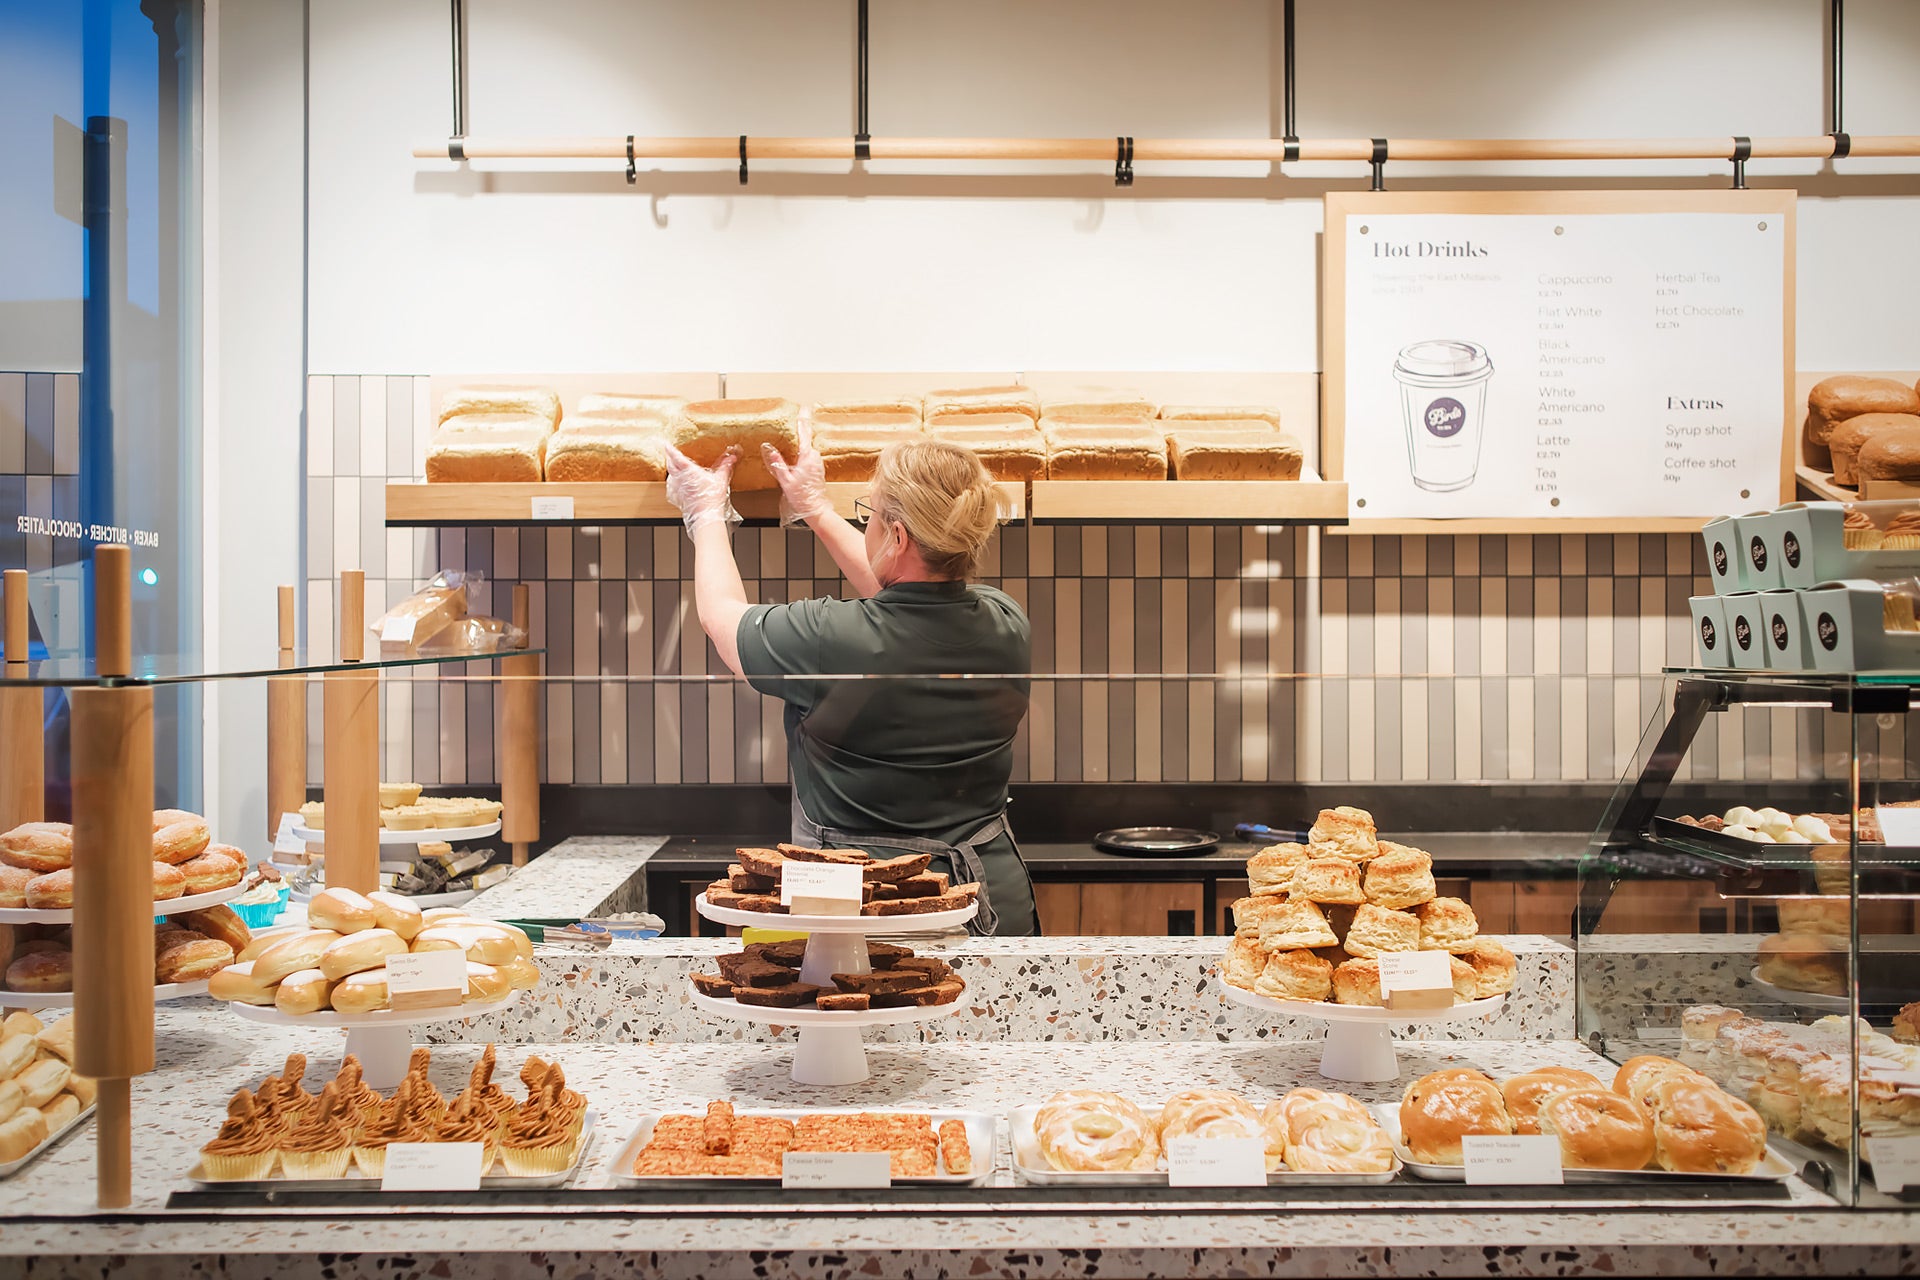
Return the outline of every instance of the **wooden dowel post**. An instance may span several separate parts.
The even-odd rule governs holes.
[[[324,676],[323,792],[325,813],[326,884],[367,894],[378,889],[379,819],[379,681],[375,672],[335,671]],[[340,659],[356,663],[364,657],[364,576],[361,571],[342,571],[340,590]]]
[[[305,800],[308,758],[307,743],[307,686],[303,677],[272,677],[267,682],[267,837],[271,841],[277,833],[281,814],[297,811]],[[285,585],[278,587],[278,665],[283,668],[295,666],[297,643],[294,587]]]
[[[74,874],[73,977],[75,1016],[75,1071],[97,1079],[97,1189],[100,1208],[119,1208],[131,1203],[131,1152],[130,1079],[154,1066],[152,823],[154,785],[153,694],[151,688],[123,686],[74,689],[71,695]],[[131,669],[131,556],[126,547],[100,547],[95,554],[96,669],[102,677],[125,676]]]
[[[525,866],[531,846],[539,838],[539,706],[541,662],[538,654],[502,659],[504,682],[501,717],[502,837],[511,846],[514,866]],[[530,632],[530,596],[527,584],[514,585],[511,621],[524,632]]]
[[[40,688],[8,687],[0,690],[0,830],[9,829],[21,823],[44,820],[44,694]],[[29,574],[24,570],[4,571],[4,636],[6,676],[10,680],[25,680],[29,672],[30,629],[28,603]]]

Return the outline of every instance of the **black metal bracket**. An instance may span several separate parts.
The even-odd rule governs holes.
[[[628,185],[634,185],[637,179],[634,146],[634,135],[626,135],[626,162],[625,177]]]
[[[1831,135],[1833,142],[1833,149],[1830,158],[1834,160],[1845,158],[1850,154],[1851,144],[1850,135],[1844,132],[1836,132]]]
[[[1843,137],[1844,12],[1842,0],[1831,0],[1829,16],[1830,68],[1829,134]],[[1844,153],[1836,152],[1835,159]]]
[[[739,163],[738,178],[740,185],[747,185],[749,180],[749,174],[747,154],[747,135],[739,135]]]
[[[856,128],[854,142],[855,159],[860,162],[870,159],[869,98],[870,91],[869,68],[869,0],[857,0],[856,95]]]
[[[464,150],[464,137],[453,137],[448,139],[448,156],[450,160],[459,161],[464,161],[466,158]]]
[[[1752,153],[1751,139],[1743,135],[1736,135],[1733,140],[1734,146],[1732,158],[1733,170],[1733,190],[1743,190],[1747,188],[1745,166]]]
[[[855,160],[866,161],[871,158],[870,149],[870,136],[861,133],[854,138],[854,150]]]
[[[1283,164],[1296,163],[1300,157],[1300,140],[1293,136],[1283,137]]]
[[[1134,179],[1133,166],[1134,142],[1131,136],[1118,136],[1117,141],[1116,166],[1114,178],[1115,186],[1130,187]]]
[[[1371,166],[1371,190],[1375,192],[1384,191],[1384,165],[1388,157],[1388,139],[1376,137],[1372,139]]]

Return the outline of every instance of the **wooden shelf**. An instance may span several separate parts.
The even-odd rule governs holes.
[[[609,525],[680,522],[680,512],[667,500],[664,482],[441,484],[390,481],[386,490],[386,524],[394,526],[541,524]],[[778,491],[753,491],[734,494],[735,508],[746,520],[772,522],[779,518]],[[836,511],[847,518],[854,516],[854,502],[870,490],[866,483],[833,483],[828,486]],[[1025,519],[1027,512],[1025,487],[1017,482],[999,485],[1009,519]],[[536,501],[571,500],[571,516],[534,515]]]
[[[1274,522],[1342,522],[1346,519],[1347,487],[1344,483],[1320,481],[1107,481],[1037,480],[1032,482],[1032,515],[1035,520]]]
[[[1806,464],[1798,464],[1795,474],[1797,483],[1823,500],[1846,502],[1858,501],[1860,496],[1855,490],[1835,483],[1831,472],[1818,469]]]

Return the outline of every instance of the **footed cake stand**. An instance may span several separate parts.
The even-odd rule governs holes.
[[[1235,986],[1215,976],[1219,991],[1230,1003],[1283,1016],[1315,1018],[1329,1023],[1319,1072],[1325,1079],[1348,1082],[1383,1082],[1397,1079],[1401,1073],[1390,1028],[1397,1025],[1440,1023],[1491,1014],[1505,1004],[1505,995],[1489,997],[1440,1009],[1414,1011],[1267,997]]]
[[[858,1011],[843,1011],[755,1006],[693,992],[694,1006],[713,1016],[796,1028],[799,1034],[791,1075],[795,1083],[824,1086],[856,1084],[870,1076],[861,1034],[864,1027],[927,1021],[959,1012],[960,1000],[941,1005]],[[800,981],[831,988],[834,973],[862,974],[871,972],[865,938],[876,933],[892,935],[943,931],[966,923],[976,915],[977,903],[953,911],[895,916],[785,915],[714,906],[703,892],[695,901],[700,915],[724,925],[803,931],[809,935],[799,973]]]
[[[367,1085],[381,1090],[395,1088],[404,1077],[414,1044],[413,1026],[471,1018],[508,1009],[522,993],[516,989],[502,999],[420,1011],[382,1011],[354,1014],[325,1011],[302,1015],[289,1015],[274,1007],[232,1003],[229,1007],[243,1019],[269,1024],[305,1028],[346,1029],[346,1052],[359,1058]]]

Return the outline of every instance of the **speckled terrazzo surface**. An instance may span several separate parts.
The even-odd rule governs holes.
[[[565,1204],[457,1211],[435,1208],[351,1219],[330,1206],[292,1215],[232,1210],[212,1219],[169,1214],[163,1208],[238,1085],[255,1083],[293,1047],[311,1055],[310,1077],[331,1074],[338,1038],[164,1010],[157,1071],[135,1083],[135,1219],[89,1221],[93,1133],[86,1129],[7,1185],[7,1222],[0,1230],[1,1269],[37,1275],[129,1274],[179,1252],[208,1274],[258,1276],[315,1273],[322,1260],[331,1275],[522,1275],[530,1265],[563,1274],[771,1275],[1206,1275],[1516,1272],[1551,1274],[1756,1270],[1831,1274],[1850,1269],[1911,1269],[1919,1232],[1909,1214],[1823,1213],[1824,1198],[1796,1182],[1790,1203],[1698,1213],[1647,1210],[1577,1213],[1424,1203],[1420,1183],[1369,1189],[1363,1202],[1238,1212],[1200,1202],[1177,1214],[1154,1213],[1150,1193],[1113,1192],[1104,1211],[929,1215],[829,1212],[816,1216],[586,1213],[556,1218]],[[1319,1084],[1314,1047],[1300,1044],[1110,1044],[1095,1055],[1073,1045],[950,1043],[879,1047],[869,1054],[875,1077],[862,1086],[818,1090],[792,1084],[784,1054],[746,1045],[566,1045],[557,1055],[605,1121],[575,1186],[604,1186],[621,1141],[644,1110],[691,1108],[722,1094],[744,1106],[951,1106],[999,1113],[1068,1083],[1114,1088],[1151,1102],[1184,1087],[1216,1084],[1264,1101],[1298,1084]],[[1404,1076],[1464,1061],[1501,1074],[1548,1063],[1595,1064],[1579,1044],[1484,1042],[1403,1045]],[[434,1078],[453,1088],[479,1050],[460,1045],[436,1053]],[[1396,1098],[1401,1084],[1345,1087],[1368,1102]],[[525,1053],[508,1050],[503,1065],[516,1070]],[[1806,1244],[1846,1237],[1844,1248]]]
[[[576,837],[564,841],[531,860],[504,883],[473,897],[466,908],[471,914],[493,919],[550,920],[572,921],[601,914],[645,909],[645,862],[667,842],[666,836],[604,838]]]

